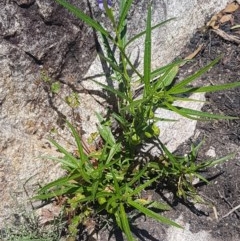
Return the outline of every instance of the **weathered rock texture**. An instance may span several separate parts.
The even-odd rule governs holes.
[[[51,180],[61,173],[60,168],[53,163],[37,158],[38,156],[46,153],[57,155],[46,139],[52,131],[65,136],[66,132],[63,123],[66,118],[73,120],[80,130],[90,131],[95,120],[94,111],[103,109],[94,99],[101,91],[88,80],[82,81],[84,76],[95,57],[95,45],[92,30],[59,6],[52,0],[0,0],[0,7],[0,193],[1,197],[0,212],[0,225],[4,224],[3,220],[7,220],[8,216],[13,210],[17,203],[27,199],[39,182]],[[158,66],[171,60],[178,54],[185,43],[196,28],[203,25],[205,18],[214,12],[220,10],[229,1],[225,0],[184,0],[180,2],[176,0],[154,0],[153,5],[153,23],[177,16],[177,20],[154,32],[153,41],[153,65]],[[141,31],[145,26],[146,1],[137,0],[130,16],[131,26],[130,31],[134,33]],[[137,57],[140,62],[143,53],[140,41],[132,45],[133,57]],[[89,6],[87,0],[73,0],[69,1],[89,13]],[[74,109],[63,99],[68,96],[74,99],[73,93],[77,93],[79,102]],[[95,75],[102,71],[98,61],[96,60],[88,71],[88,75]],[[60,81],[61,89],[56,95],[50,89],[51,83],[57,80]],[[99,19],[104,17],[97,8],[95,0],[90,1],[94,15]]]

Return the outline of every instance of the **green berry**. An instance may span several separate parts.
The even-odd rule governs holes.
[[[160,134],[160,130],[158,126],[154,124],[153,124],[151,128],[155,136],[159,136]]]
[[[141,140],[139,136],[136,134],[135,134],[131,137],[132,143],[132,144],[136,145],[140,144]]]
[[[106,198],[104,197],[100,197],[97,199],[99,204],[102,205],[105,203],[106,203]]]

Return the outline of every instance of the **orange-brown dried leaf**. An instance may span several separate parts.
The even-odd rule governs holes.
[[[207,26],[213,28],[214,29],[218,29],[219,27],[218,20],[218,16],[216,13],[216,16],[215,14],[207,24]]]
[[[228,4],[224,10],[222,11],[225,13],[232,13],[236,11],[239,7],[239,4],[235,2]]]
[[[232,14],[225,14],[227,15],[223,15],[219,21],[221,23],[230,22],[228,21],[232,22],[232,18],[233,18]]]

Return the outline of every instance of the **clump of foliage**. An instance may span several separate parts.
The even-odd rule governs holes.
[[[86,152],[79,134],[72,124],[66,122],[75,140],[77,149],[76,153],[71,153],[52,138],[51,143],[62,153],[63,157],[48,157],[61,163],[67,174],[41,188],[35,198],[43,200],[50,200],[60,196],[65,198],[65,211],[69,221],[69,233],[76,238],[79,224],[86,224],[89,218],[93,218],[98,214],[105,213],[114,219],[118,226],[124,233],[129,241],[134,240],[129,220],[128,211],[134,209],[162,223],[179,227],[181,226],[158,213],[157,210],[170,210],[169,206],[164,203],[145,199],[142,195],[142,191],[163,179],[171,180],[176,187],[176,195],[185,198],[189,196],[197,201],[198,195],[192,183],[194,177],[207,181],[199,172],[222,161],[229,159],[232,155],[216,160],[210,160],[196,164],[197,152],[200,146],[192,147],[189,155],[179,156],[173,155],[159,139],[160,130],[157,125],[157,121],[169,121],[155,117],[155,109],[160,108],[175,112],[185,117],[198,120],[221,119],[235,119],[235,117],[217,115],[181,107],[175,105],[175,100],[188,101],[195,101],[183,96],[195,93],[217,91],[240,86],[239,82],[229,84],[210,86],[188,87],[191,83],[204,73],[210,70],[220,59],[215,60],[192,75],[174,84],[174,80],[180,67],[187,60],[179,60],[162,67],[151,70],[151,34],[154,29],[169,21],[163,22],[151,27],[151,6],[149,2],[146,25],[146,30],[129,39],[127,33],[127,19],[129,10],[134,0],[121,0],[119,4],[119,14],[115,15],[110,2],[105,0],[101,1],[104,7],[105,13],[112,27],[110,31],[79,9],[64,0],[55,0],[60,4],[94,29],[102,39],[102,45],[105,50],[100,56],[108,65],[111,75],[106,77],[118,84],[116,88],[94,81],[116,98],[116,108],[110,109],[108,117],[103,117],[98,114],[99,122],[98,128],[100,139],[99,145],[92,151]],[[145,35],[145,45],[143,65],[143,72],[135,68],[128,54],[128,47],[133,41]],[[153,141],[161,151],[159,157],[151,157],[146,161],[140,161],[138,155],[144,145]],[[141,89],[141,94],[137,96],[135,91]],[[59,89],[54,84],[53,90]],[[112,123],[117,123],[114,129]]]

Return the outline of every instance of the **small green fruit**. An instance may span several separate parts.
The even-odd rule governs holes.
[[[151,110],[149,114],[149,118],[152,119],[154,118],[154,112]]]
[[[151,127],[153,132],[155,136],[159,136],[160,134],[160,130],[158,126],[154,124],[153,123],[152,127]]]
[[[132,144],[136,145],[140,144],[141,140],[139,136],[136,134],[135,134],[131,137],[132,143]]]
[[[97,199],[99,204],[102,205],[105,203],[106,203],[106,198],[104,197],[100,197]]]
[[[152,138],[153,136],[150,132],[146,131],[145,130],[144,135],[148,138]]]

